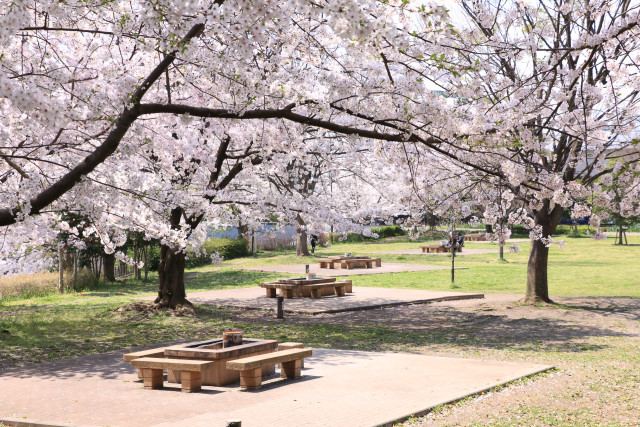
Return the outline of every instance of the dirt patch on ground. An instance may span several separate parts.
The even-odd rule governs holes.
[[[136,317],[140,319],[154,315],[160,312],[166,313],[172,316],[182,317],[187,316],[193,317],[197,315],[196,311],[192,306],[182,305],[179,306],[174,309],[164,307],[160,307],[156,304],[148,302],[136,302],[121,306],[115,309],[113,313],[135,313],[136,315],[132,316],[128,314],[127,319],[131,320]]]

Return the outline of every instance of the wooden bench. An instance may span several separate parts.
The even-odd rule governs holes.
[[[422,252],[425,253],[445,253],[450,252],[450,247],[444,247],[440,245],[429,245],[427,246],[421,246]]]
[[[266,289],[266,296],[269,298],[276,298],[276,289],[281,289],[282,294],[286,300],[294,297],[294,291],[298,289],[299,285],[291,284],[285,284],[274,282],[267,282],[265,283],[260,283],[259,286]]]
[[[335,288],[335,295],[340,296],[345,296],[347,283],[343,282],[333,282],[329,283],[323,283],[319,284],[303,285],[305,289],[309,289],[311,293],[311,298],[316,299],[321,297],[323,289],[331,288]]]
[[[290,350],[278,351],[267,354],[228,361],[226,365],[227,369],[236,370],[240,371],[240,380],[241,388],[249,390],[254,390],[260,388],[262,381],[262,367],[277,363],[281,363],[281,377],[289,379],[299,378],[301,375],[301,363],[304,358],[312,356],[312,349],[288,349]]]
[[[164,357],[164,348],[156,348],[154,349],[146,350],[125,354],[123,356],[123,361],[127,362],[131,362],[132,360],[144,357],[160,357],[160,358]],[[143,374],[141,369],[138,369],[138,378],[143,380]]]
[[[471,241],[486,241],[490,239],[491,235],[476,233],[472,234],[468,234],[464,236],[464,240]]]
[[[144,389],[159,389],[163,388],[163,369],[180,371],[181,387],[183,392],[196,392],[201,390],[201,373],[203,368],[213,365],[215,361],[193,360],[175,359],[148,357],[141,357],[131,361],[132,366],[142,370]]]
[[[351,259],[347,260],[341,260],[340,262],[341,268],[345,269],[360,268],[371,268],[372,266],[372,260],[370,259]]]
[[[319,268],[333,269],[335,268],[334,264],[335,260],[331,259],[327,259],[325,258],[323,259],[317,259],[317,260],[319,264]]]

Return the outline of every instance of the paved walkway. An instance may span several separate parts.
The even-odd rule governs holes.
[[[321,269],[317,262],[309,263],[310,272],[322,276],[336,277],[341,276],[363,275],[376,274],[406,272],[411,272],[450,269],[446,266],[440,266],[413,264],[400,264],[388,263],[382,262],[382,267],[366,268],[340,269]],[[305,264],[295,264],[293,265],[277,265],[253,267],[243,267],[237,269],[256,271],[286,273],[305,275]]]
[[[290,313],[318,314],[360,310],[401,305],[415,304],[464,299],[480,299],[485,296],[480,293],[472,293],[402,289],[363,287],[353,286],[353,292],[342,297],[332,296],[323,297],[318,299],[302,298],[284,299],[284,311]],[[275,298],[267,298],[265,289],[257,287],[226,290],[206,291],[187,294],[189,301],[195,304],[207,304],[219,306],[228,306],[242,308],[276,310],[277,303]],[[155,297],[146,297],[142,300],[153,300]]]
[[[181,393],[177,385],[165,383],[165,390],[144,390],[134,370],[122,360],[123,351],[83,357],[4,372],[0,379],[0,422],[12,420],[50,425],[66,423],[89,426],[225,426],[227,420],[240,419],[243,427],[286,426],[369,426],[387,423],[428,409],[550,368],[544,365],[437,357],[411,354],[362,352],[317,349],[312,358],[306,359],[302,378],[298,380],[273,379],[256,392],[242,392],[237,385],[222,387],[204,386],[201,393]]]
[[[423,253],[420,247],[416,249],[412,249],[394,250],[388,251],[366,252],[362,253],[379,254],[387,254],[410,255],[422,255],[429,256],[434,255],[447,256],[451,253]],[[499,253],[498,249],[471,249],[463,248],[463,252],[456,252],[456,257],[464,255],[484,254],[489,253]],[[449,268],[447,267],[443,267],[444,269]]]

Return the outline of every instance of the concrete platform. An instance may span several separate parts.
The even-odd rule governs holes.
[[[381,274],[387,273],[410,272],[441,270],[451,269],[447,266],[440,266],[413,264],[388,263],[382,262],[382,267],[343,269],[320,269],[318,262],[309,263],[311,273],[314,273],[320,276],[333,277],[358,275]],[[292,265],[280,265],[253,267],[243,267],[237,268],[243,270],[298,274],[302,277],[305,275],[305,264],[296,264]]]
[[[182,393],[178,385],[165,383],[165,390],[144,390],[135,370],[122,360],[122,354],[130,350],[83,357],[2,372],[0,379],[0,421],[9,425],[142,426],[225,426],[227,420],[242,420],[242,427],[285,426],[371,426],[391,423],[413,414],[422,414],[431,408],[552,368],[544,365],[439,357],[410,354],[365,352],[316,349],[312,358],[306,359],[302,378],[295,380],[272,379],[258,391],[244,392],[237,386],[216,387],[204,386],[202,393]]]
[[[289,313],[318,314],[360,310],[402,305],[430,303],[440,301],[468,299],[483,299],[485,294],[456,292],[364,287],[353,286],[353,292],[342,297],[330,296],[317,299],[305,298],[285,299],[284,304],[284,312]],[[254,288],[246,288],[188,293],[187,297],[193,304],[204,304],[251,309],[265,309],[275,311],[277,303],[275,298],[267,298],[265,289],[256,287]],[[147,297],[143,300],[152,300],[156,297]]]

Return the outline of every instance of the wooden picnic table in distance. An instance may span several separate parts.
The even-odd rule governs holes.
[[[347,293],[352,292],[352,284],[351,280],[345,280],[339,281],[334,277],[329,277],[325,278],[319,277],[310,279],[304,278],[280,279],[275,282],[260,283],[259,286],[266,289],[268,298],[275,298],[277,289],[286,298],[298,298],[303,297],[318,298],[322,296],[330,296],[332,295],[343,296]]]
[[[318,261],[320,268],[326,268],[331,269],[340,268],[344,269],[361,268],[366,268],[381,267],[381,258],[371,258],[367,256],[328,256],[330,257],[318,259]]]
[[[421,246],[422,252],[425,253],[445,253],[450,252],[450,246],[444,246],[440,244],[435,244],[433,245]]]
[[[471,234],[468,234],[463,237],[467,241],[488,241],[491,237],[491,235],[487,235],[486,233],[475,233]]]

